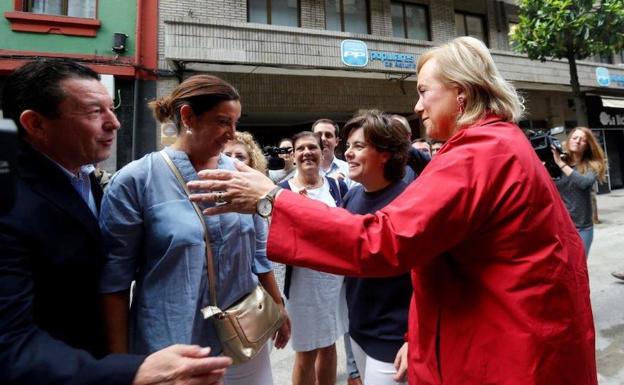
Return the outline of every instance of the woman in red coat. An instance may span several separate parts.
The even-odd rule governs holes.
[[[427,52],[418,61],[418,103],[415,108],[432,139],[447,141],[421,175],[396,200],[375,214],[357,216],[278,189],[263,176],[241,165],[238,172],[212,171],[200,175],[204,181],[189,182],[190,187],[222,191],[229,204],[206,210],[207,214],[225,211],[257,212],[272,217],[267,254],[274,260],[345,275],[388,276],[411,270],[413,293],[409,319],[407,354],[398,356],[399,377],[407,362],[409,384],[495,385],[595,385],[597,381],[595,362],[594,333],[587,272],[582,243],[554,185],[522,131],[513,123],[519,119],[523,107],[513,87],[500,76],[486,47],[477,39],[462,37]],[[218,193],[197,194],[193,199],[213,201]]]

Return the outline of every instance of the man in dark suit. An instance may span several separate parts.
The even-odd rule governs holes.
[[[103,253],[97,220],[101,191],[93,175],[93,165],[109,157],[119,123],[113,111],[113,101],[99,80],[98,74],[87,67],[68,61],[49,60],[32,62],[16,70],[7,80],[3,91],[2,106],[5,117],[14,120],[19,130],[18,180],[15,206],[7,213],[0,216],[0,384],[210,384],[219,382],[231,360],[224,357],[208,357],[209,350],[194,346],[177,345],[164,349],[149,356],[106,355],[106,344],[97,288]]]

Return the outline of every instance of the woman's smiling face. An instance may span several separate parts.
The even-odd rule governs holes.
[[[297,168],[301,171],[306,171],[312,169],[319,170],[322,157],[322,152],[317,138],[310,135],[298,138],[294,144],[294,155]]]
[[[389,157],[388,153],[378,151],[377,149],[366,141],[364,134],[364,129],[360,127],[350,132],[347,141],[345,155],[349,168],[349,178],[363,185],[368,190],[369,181],[375,181],[384,177],[384,167]]]
[[[212,156],[218,155],[224,147],[226,143],[234,138],[237,123],[241,115],[241,103],[237,100],[221,102],[211,109],[197,116],[190,112],[180,112],[188,114],[189,125],[192,129],[193,140],[194,146]]]

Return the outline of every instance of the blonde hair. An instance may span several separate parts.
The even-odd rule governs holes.
[[[457,126],[460,127],[472,124],[482,118],[488,113],[493,113],[510,122],[516,122],[520,120],[524,112],[523,102],[514,87],[501,76],[488,49],[480,40],[470,37],[459,37],[446,44],[431,49],[423,54],[418,60],[417,71],[419,72],[424,64],[431,59],[436,59],[438,77],[446,84],[456,86],[465,91],[465,110],[457,117]]]
[[[262,151],[260,147],[253,137],[249,132],[240,132],[238,130],[235,134],[235,138],[230,141],[230,143],[240,144],[244,146],[248,154],[249,158],[249,166],[265,174],[266,174],[267,170],[267,162]]]
[[[577,131],[582,131],[585,135],[587,143],[587,148],[581,157],[580,162],[576,165],[576,169],[582,174],[584,174],[589,170],[593,171],[597,176],[597,179],[601,182],[606,182],[606,165],[604,153],[597,140],[590,129],[585,127],[575,127],[568,135],[566,141],[566,146],[572,135]]]

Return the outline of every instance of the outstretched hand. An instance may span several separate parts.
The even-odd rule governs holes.
[[[139,368],[134,378],[133,385],[208,385],[221,383],[226,369],[233,361],[228,357],[209,357],[210,348],[202,348],[198,346],[184,345],[173,345],[149,355]]]
[[[213,207],[205,209],[203,214],[210,215],[219,214],[227,212],[256,213],[256,204],[259,199],[271,191],[276,186],[269,178],[260,172],[249,167],[238,160],[235,164],[237,171],[227,170],[203,170],[198,173],[200,180],[188,182],[187,186],[192,193],[189,198],[195,202],[211,202],[217,204]]]

